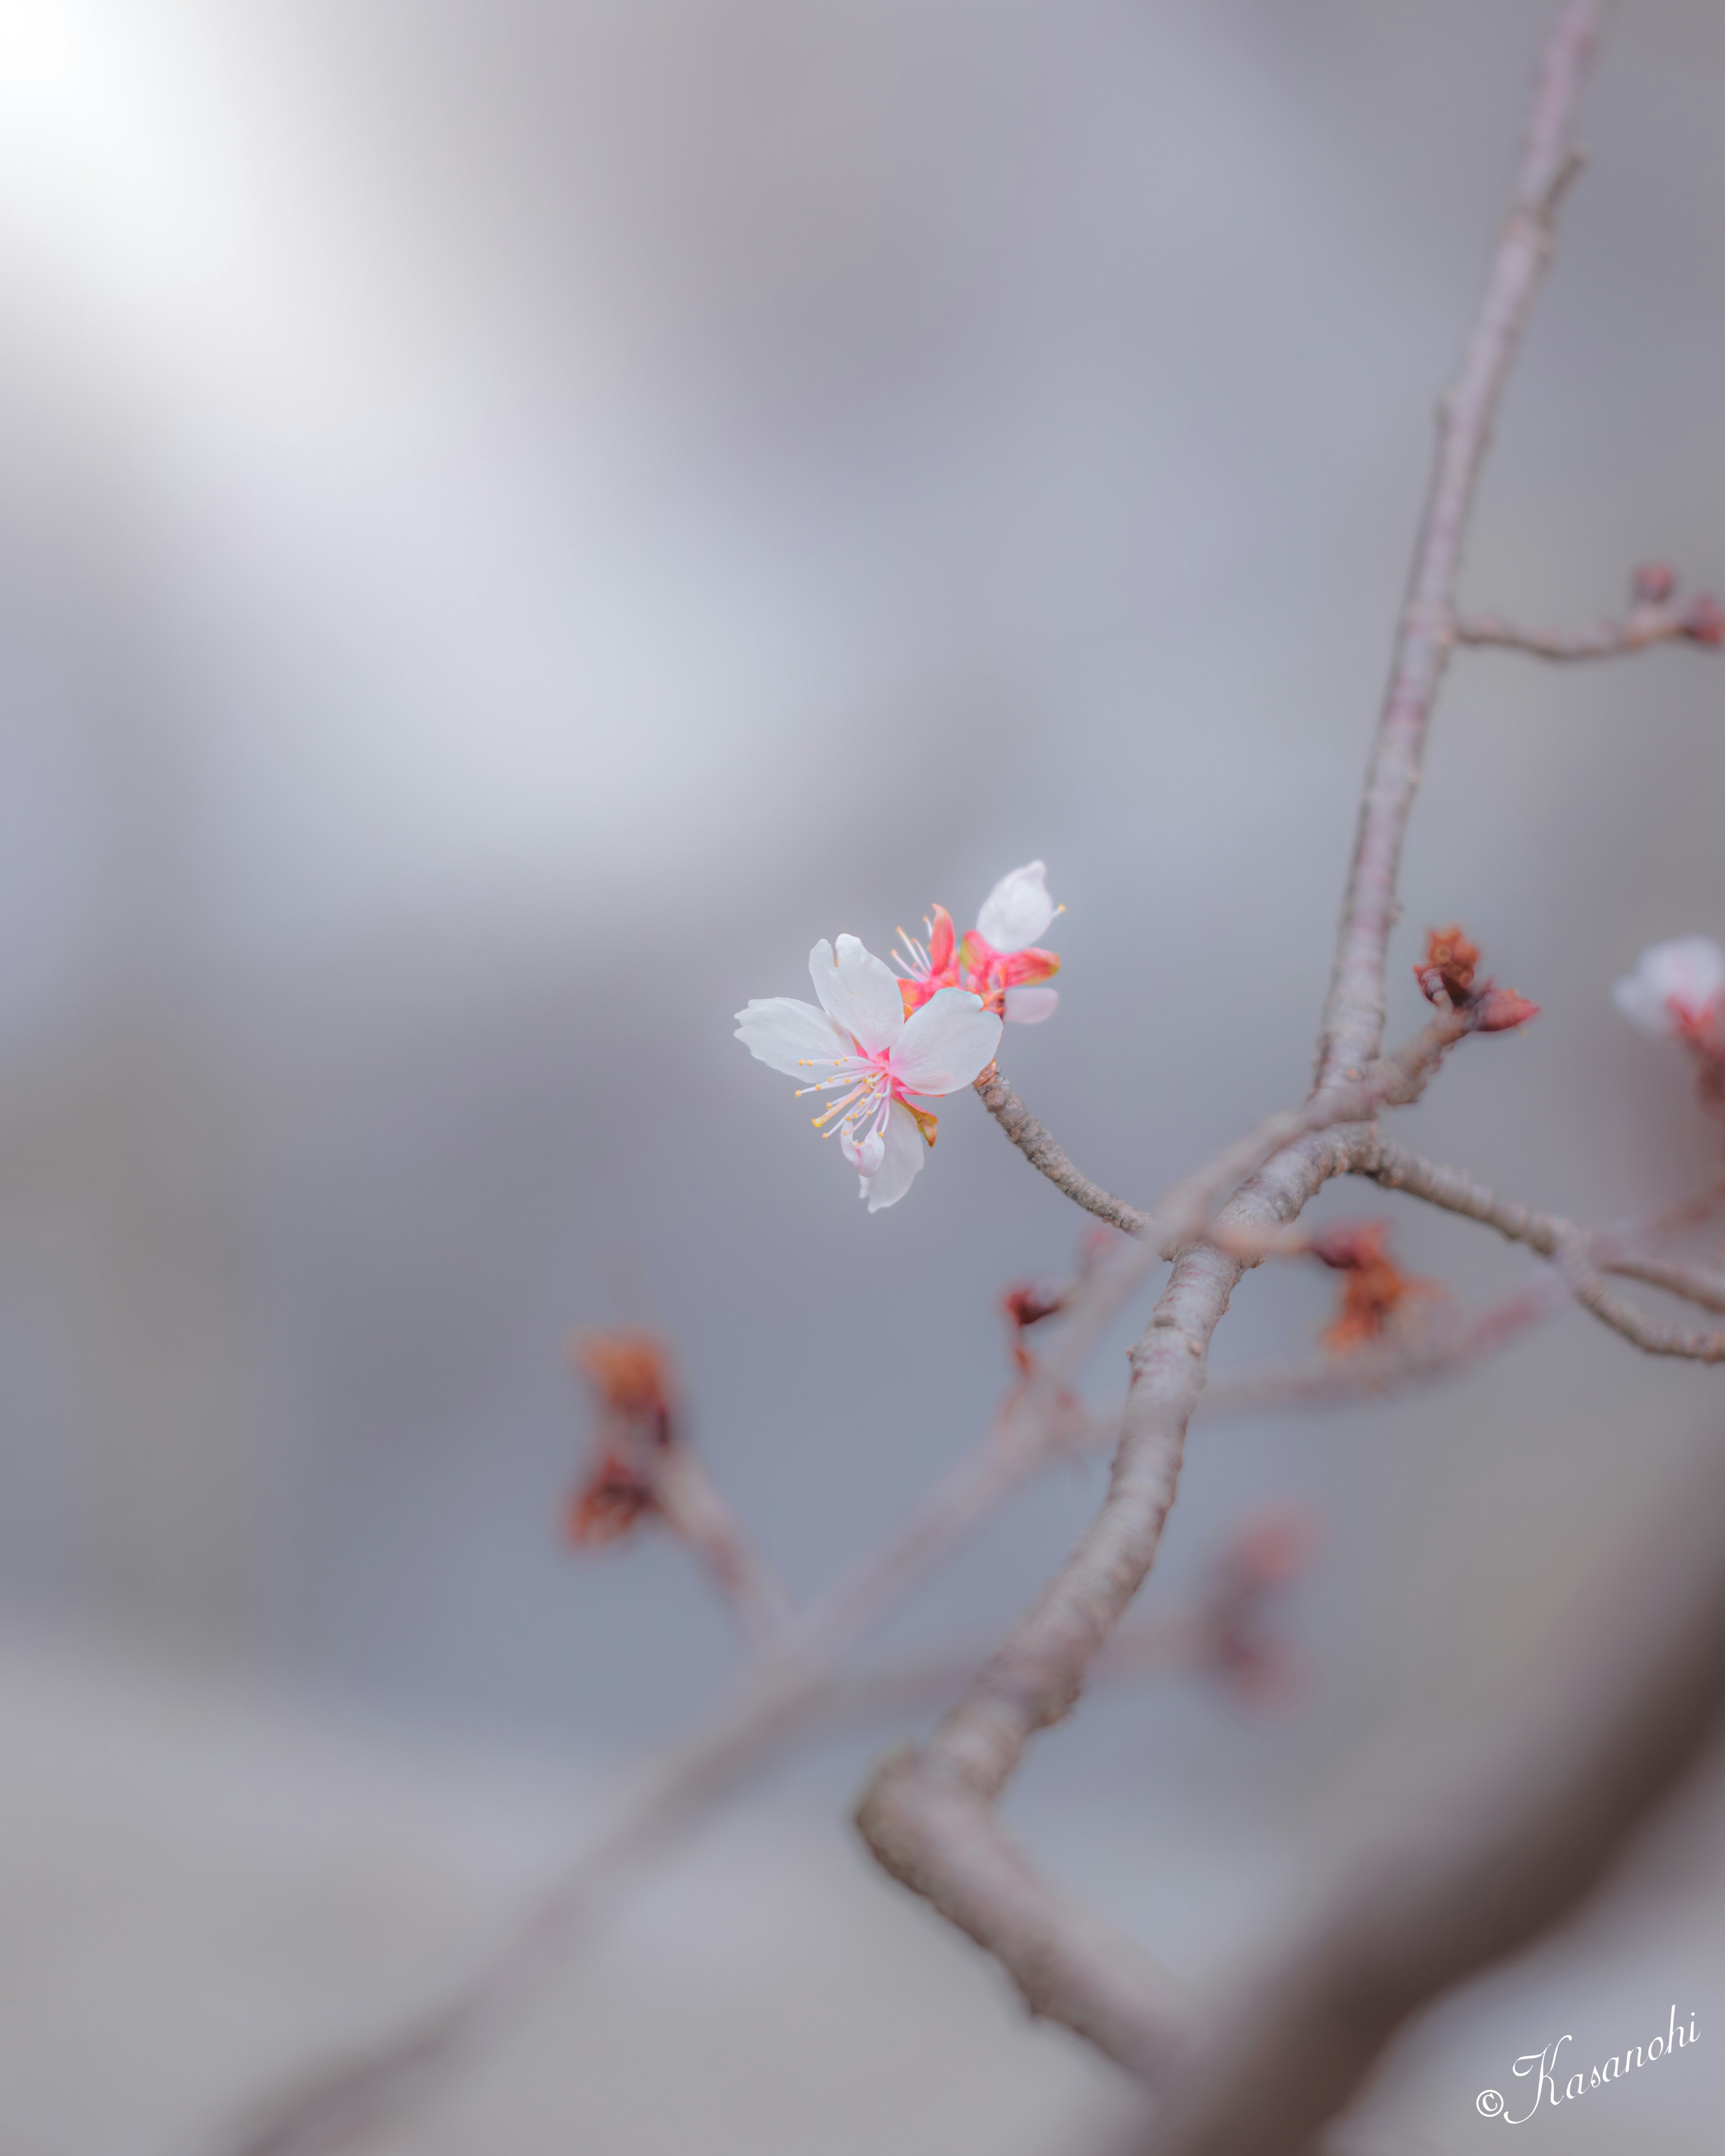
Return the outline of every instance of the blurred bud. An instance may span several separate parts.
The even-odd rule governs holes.
[[[1261,1515],[1248,1523],[1222,1553],[1209,1603],[1208,1622],[1209,1667],[1243,1700],[1260,1707],[1284,1702],[1297,1687],[1301,1671],[1295,1657],[1272,1627],[1273,1596],[1309,1569],[1316,1553],[1318,1530],[1313,1516],[1303,1507],[1287,1506]]]
[[[1318,1538],[1317,1518],[1304,1506],[1289,1505],[1260,1514],[1243,1528],[1227,1553],[1227,1562],[1245,1584],[1258,1589],[1288,1584],[1309,1569],[1315,1558]]]
[[[1631,588],[1634,602],[1640,606],[1664,606],[1672,599],[1677,587],[1677,578],[1672,566],[1662,561],[1639,565],[1633,572]]]
[[[1020,1330],[1059,1312],[1065,1306],[1065,1296],[1058,1291],[1050,1290],[1033,1283],[1020,1283],[1004,1291],[1000,1301],[1009,1322]]]
[[[1009,1353],[1014,1365],[1022,1376],[1029,1376],[1034,1362],[1023,1339],[1024,1330],[1063,1310],[1067,1299],[1065,1291],[1050,1289],[1035,1283],[1019,1282],[1003,1291],[999,1305],[1008,1322]]]
[[[1380,1340],[1404,1322],[1411,1305],[1440,1297],[1445,1292],[1437,1283],[1404,1274],[1389,1253],[1389,1223],[1379,1218],[1329,1223],[1314,1231],[1310,1238],[1310,1253],[1328,1266],[1346,1272],[1340,1307],[1334,1320],[1320,1336],[1322,1346],[1332,1355],[1346,1355]]]
[[[667,1356],[661,1344],[650,1334],[619,1331],[580,1334],[571,1345],[571,1361],[593,1389],[596,1414],[593,1447],[583,1476],[569,1496],[565,1517],[565,1534],[577,1548],[593,1548],[620,1539],[659,1509],[655,1465],[675,1442],[674,1389]]]
[[[1725,643],[1725,609],[1712,594],[1701,594],[1692,601],[1686,612],[1682,626],[1682,634],[1690,639],[1706,645],[1717,647]]]

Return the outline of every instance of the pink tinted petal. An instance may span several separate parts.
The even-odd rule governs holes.
[[[1008,1021],[1032,1024],[1042,1023],[1053,1015],[1059,1002],[1059,990],[1035,986],[1013,986],[1007,988],[1004,994],[1004,1015]]]
[[[981,999],[966,990],[942,988],[907,1021],[887,1063],[893,1076],[906,1091],[927,1096],[946,1095],[968,1086],[996,1055],[1001,1029],[1000,1019],[983,1010]]]
[[[842,1129],[839,1135],[840,1147],[845,1157],[866,1182],[880,1167],[886,1151],[885,1139],[880,1132],[872,1129],[868,1131],[860,1143],[853,1141],[849,1132]]]
[[[976,926],[979,935],[1001,953],[1011,953],[1034,942],[1054,918],[1055,908],[1046,891],[1045,863],[1039,860],[1011,871],[998,881],[979,911]]]
[[[751,1000],[746,1009],[737,1014],[737,1035],[755,1057],[776,1070],[815,1084],[831,1075],[829,1068],[804,1069],[805,1064],[830,1065],[834,1059],[853,1057],[855,1045],[823,1011],[797,999],[778,998]]]
[[[883,1158],[873,1174],[862,1179],[861,1193],[866,1199],[871,1214],[899,1201],[923,1167],[927,1147],[913,1117],[901,1103],[894,1101],[885,1128]]]
[[[846,1029],[865,1051],[875,1052],[891,1046],[905,1023],[897,978],[855,937],[840,934],[835,948],[823,940],[810,952],[810,973],[819,1003],[836,1023]]]
[[[1695,934],[1647,947],[1641,954],[1633,974],[1615,983],[1612,995],[1620,1012],[1640,1029],[1656,1037],[1670,1037],[1679,1032],[1678,1014],[1700,1017],[1725,998],[1725,951],[1711,937]]]

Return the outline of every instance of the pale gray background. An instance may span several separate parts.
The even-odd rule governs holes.
[[[1357,793],[1442,383],[1476,297],[1543,10],[1517,0],[725,2],[47,0],[7,11],[0,89],[0,1587],[21,1639],[69,1625],[249,1690],[307,1691],[471,1743],[552,1741],[599,1758],[678,1723],[728,1664],[726,1630],[668,1548],[574,1566],[554,1532],[581,1426],[560,1343],[577,1323],[650,1318],[675,1341],[712,1468],[799,1589],[821,1582],[969,1441],[999,1380],[999,1284],[1064,1264],[1076,1221],[962,1099],[911,1199],[874,1219],[778,1079],[729,1038],[746,997],[803,991],[809,944],[847,928],[880,949],[933,898],[966,915],[1003,868],[1040,853],[1065,903],[1060,1015],[1010,1040],[1009,1073],[1091,1172],[1139,1199],[1306,1080]],[[1274,1826],[1301,1892],[1350,1838],[1390,1760],[1518,1696],[1587,1598],[1588,1562],[1721,1414],[1717,1373],[1656,1367],[1574,1317],[1461,1386],[1405,1404],[1201,1435],[1166,1550],[1176,1584],[1252,1502],[1302,1495],[1328,1520],[1326,1568],[1296,1609],[1313,1686],[1301,1712],[1266,1723],[1183,1695],[1104,1703],[1040,1748],[1017,1803],[1057,1861],[1124,1845],[1142,1875],[1084,1877],[1198,1965],[1271,1919],[1252,1868]],[[1724,927],[1725,670],[1683,649],[1579,672],[1465,655],[1443,707],[1409,852],[1394,1023],[1418,1016],[1407,966],[1425,923],[1460,914],[1545,1015],[1524,1039],[1471,1045],[1409,1132],[1529,1198],[1597,1218],[1685,1188],[1715,1147],[1678,1063],[1615,1019],[1609,984],[1651,938]],[[1618,604],[1628,566],[1654,553],[1725,585],[1725,15],[1697,0],[1621,8],[1550,286],[1507,404],[1464,583],[1471,601],[1577,622]],[[1096,1500],[1095,1476],[1040,1491],[904,1620],[905,1635],[1002,1617],[1023,1601]],[[1239,1907],[1163,1908],[1170,1832],[1109,1842],[1102,1816],[1227,1822]],[[1327,1285],[1293,1273],[1250,1281],[1223,1337],[1224,1366],[1310,1341]],[[1476,1301],[1524,1270],[1471,1228],[1409,1217],[1405,1249]],[[827,1815],[862,1771],[860,1748],[803,1777]],[[1474,2082],[1456,2080],[1432,2116],[1466,2141]]]

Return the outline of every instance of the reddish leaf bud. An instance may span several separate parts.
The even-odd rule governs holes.
[[[1541,1007],[1511,990],[1491,987],[1480,997],[1476,1008],[1476,1030],[1485,1033],[1513,1029],[1528,1022],[1539,1014]]]
[[[1634,570],[1631,584],[1632,598],[1638,606],[1664,606],[1672,599],[1677,587],[1677,577],[1671,565],[1661,561],[1640,565]]]
[[[1701,644],[1716,647],[1725,643],[1725,609],[1712,594],[1700,594],[1691,603],[1683,619],[1682,632],[1686,638]]]

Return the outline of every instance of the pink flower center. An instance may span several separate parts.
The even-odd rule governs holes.
[[[827,1137],[841,1132],[845,1151],[851,1153],[871,1135],[883,1136],[894,1099],[903,1099],[903,1089],[890,1068],[890,1050],[865,1051],[859,1047],[856,1055],[829,1060],[803,1059],[803,1068],[829,1069],[834,1075],[798,1089],[798,1096],[849,1086],[849,1089],[811,1122]]]

